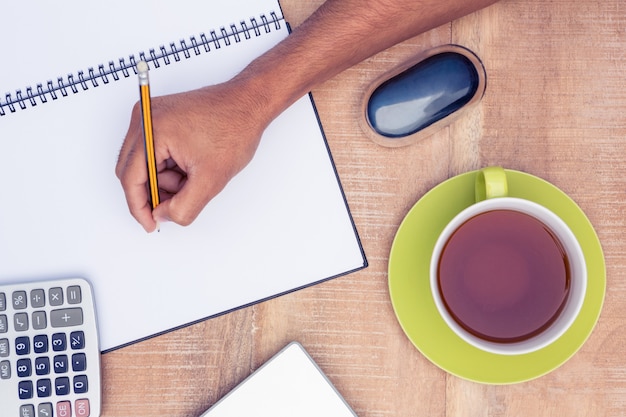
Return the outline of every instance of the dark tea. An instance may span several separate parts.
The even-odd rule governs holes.
[[[438,285],[445,306],[456,322],[473,335],[485,340],[501,343],[511,343],[526,340],[542,332],[554,322],[566,304],[570,285],[570,267],[565,251],[556,237],[543,223],[531,216],[520,212],[504,209],[485,212],[471,218],[461,225],[451,236],[443,249],[438,266]]]

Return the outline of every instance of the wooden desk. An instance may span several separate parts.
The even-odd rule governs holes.
[[[626,7],[621,0],[503,0],[496,5],[397,46],[340,75],[314,91],[314,96],[370,265],[366,270],[103,355],[104,416],[197,416],[291,340],[301,341],[360,417],[397,416],[626,416],[626,302],[626,205],[626,148]],[[407,210],[429,189],[452,175],[495,163],[545,178],[569,194],[588,215],[602,242],[607,264],[607,293],[601,319],[588,341],[574,357],[557,370],[539,379],[517,385],[491,386],[473,383],[448,375],[425,359],[405,336],[395,318],[387,290],[387,262],[392,239]],[[488,75],[487,91],[482,103],[461,120],[420,143],[405,148],[387,149],[374,144],[363,135],[358,123],[360,100],[364,88],[379,74],[426,48],[452,42],[468,46],[483,59]],[[323,1],[322,0],[282,0],[285,14],[295,27]]]

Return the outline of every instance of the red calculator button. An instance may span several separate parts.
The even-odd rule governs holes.
[[[88,417],[90,414],[90,404],[88,399],[80,399],[75,401],[75,413],[77,417]]]
[[[58,417],[71,417],[71,403],[68,401],[61,401],[63,402],[59,402],[56,404],[57,414]]]

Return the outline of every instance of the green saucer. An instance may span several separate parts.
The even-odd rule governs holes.
[[[578,239],[585,254],[588,274],[588,286],[583,306],[578,318],[560,339],[543,349],[527,354],[511,356],[494,354],[482,351],[470,345],[454,334],[439,315],[431,296],[429,281],[429,266],[431,254],[438,236],[448,222],[460,211],[474,203],[474,184],[476,171],[454,177],[440,184],[424,195],[413,207],[400,225],[392,246],[389,262],[389,287],[391,300],[397,317],[406,335],[423,355],[440,368],[461,378],[476,382],[494,384],[508,384],[526,381],[542,376],[560,366],[576,353],[590,335],[597,321],[603,304],[606,281],[604,257],[599,240],[590,222],[574,201],[553,185],[537,177],[517,171],[506,170],[510,196],[528,199],[543,205],[559,215],[571,228]]]

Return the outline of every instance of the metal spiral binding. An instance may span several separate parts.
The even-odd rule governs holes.
[[[82,71],[52,80],[22,89],[17,89],[14,94],[6,93],[4,99],[0,96],[0,117],[33,106],[83,91],[114,81],[136,74],[136,66],[137,60],[135,55],[130,55],[127,59],[122,57],[116,61],[109,61],[108,65],[101,64],[96,67],[90,67],[86,72]],[[264,14],[257,18],[253,17],[245,21],[205,33],[165,45],[138,54],[140,60],[144,60],[155,68],[205,53],[211,52],[212,48],[216,49],[259,36],[281,28],[282,17],[278,17],[275,12],[270,12],[269,17]]]

